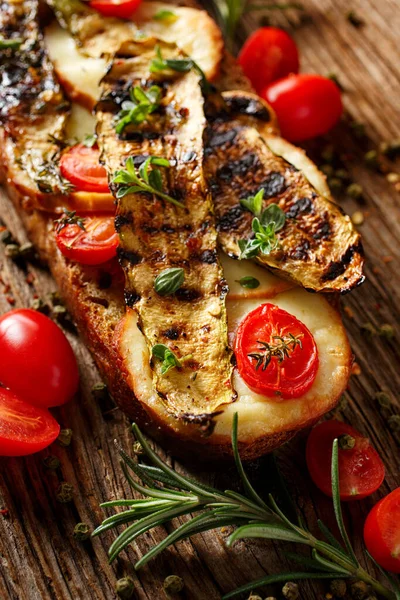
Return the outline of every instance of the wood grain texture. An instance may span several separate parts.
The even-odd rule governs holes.
[[[228,550],[223,543],[228,532],[217,531],[196,536],[193,540],[180,542],[136,574],[132,564],[166,533],[160,528],[141,538],[110,567],[107,562],[106,551],[115,534],[111,532],[100,538],[82,543],[75,541],[72,535],[74,525],[81,520],[95,528],[104,516],[98,502],[130,494],[121,474],[114,438],[129,452],[132,442],[128,419],[109,403],[96,403],[89,390],[99,379],[91,357],[76,335],[67,333],[80,362],[82,382],[79,398],[55,412],[62,426],[73,428],[74,436],[70,448],[62,448],[56,444],[48,451],[23,459],[2,459],[0,463],[0,506],[9,509],[9,516],[0,516],[0,599],[25,600],[113,599],[116,579],[128,573],[135,581],[135,598],[152,600],[164,597],[162,583],[167,574],[179,574],[185,581],[184,598],[195,600],[218,600],[223,593],[264,574],[287,570],[290,564],[283,554],[284,546],[276,543],[242,542]],[[398,34],[400,23],[400,9],[397,0],[361,0],[350,3],[345,0],[305,0],[304,5],[313,22],[298,27],[298,13],[270,14],[272,23],[289,28],[300,47],[303,71],[325,73],[336,72],[345,88],[344,103],[350,117],[365,123],[369,140],[361,142],[354,139],[344,122],[333,132],[331,139],[346,158],[345,163],[353,178],[365,187],[363,204],[343,198],[343,207],[350,213],[361,209],[367,216],[361,228],[367,257],[367,283],[342,300],[347,312],[344,317],[360,373],[352,377],[346,399],[336,413],[369,436],[385,462],[388,475],[381,489],[368,499],[345,506],[345,517],[358,555],[362,557],[362,524],[369,509],[381,496],[399,485],[399,447],[388,424],[388,416],[400,411],[398,392],[400,388],[399,315],[400,297],[399,272],[400,246],[399,194],[384,176],[367,170],[362,159],[364,152],[373,145],[400,135],[398,100],[400,96],[400,63],[398,59]],[[299,509],[314,531],[317,515],[333,526],[331,502],[316,490],[306,475],[304,460],[305,431],[277,453],[283,469],[290,477],[291,487]],[[29,306],[36,295],[44,300],[55,287],[47,271],[31,264],[26,272],[7,258],[0,246],[0,313],[11,309],[10,301],[15,301],[15,307]],[[11,205],[3,195],[0,199],[0,217],[22,243],[24,234]],[[388,322],[395,328],[397,337],[391,341],[376,336],[369,338],[359,330],[364,322],[371,322],[377,327]],[[222,473],[206,471],[200,473],[197,467],[195,475],[222,487],[235,485],[234,468]],[[251,477],[262,488],[268,489],[268,458],[250,466]],[[68,481],[75,486],[74,502],[63,505],[56,501],[55,494],[60,481]],[[316,600],[322,597],[323,585],[301,583],[302,598]],[[380,389],[391,393],[393,408],[383,414],[374,396]],[[51,452],[60,458],[62,468],[55,472],[44,469],[42,458]],[[365,27],[353,28],[344,17],[350,7],[364,17]],[[240,32],[243,37],[258,25],[260,14],[247,16]],[[189,465],[174,464],[184,472],[190,472]],[[26,282],[28,272],[33,274],[33,283]],[[394,171],[400,170],[398,163],[389,168]]]

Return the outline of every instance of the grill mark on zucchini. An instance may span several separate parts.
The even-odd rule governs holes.
[[[274,153],[268,145],[269,134],[263,131],[263,120],[257,126],[257,119],[233,111],[228,120],[226,108],[222,111],[219,99],[214,100],[217,107],[212,111],[212,97],[208,103],[209,124],[205,131],[205,172],[213,194],[219,242],[228,255],[238,258],[240,254],[238,240],[251,238],[253,234],[251,228],[253,215],[240,206],[240,199],[254,195],[260,188],[264,189],[264,208],[271,203],[277,203],[286,214],[286,225],[277,235],[281,247],[269,255],[259,254],[255,260],[264,266],[279,270],[281,274],[312,291],[346,292],[363,282],[363,257],[360,237],[349,219],[337,204],[316,192],[303,173],[283,158]],[[236,105],[240,104],[238,98],[239,92],[233,92]],[[225,93],[226,105],[229,109],[229,93]]]
[[[165,73],[160,74],[164,83],[163,110],[155,113],[155,117],[135,127],[137,132],[152,133],[155,129],[159,135],[154,139],[149,135],[133,141],[119,138],[115,132],[114,110],[107,110],[112,92],[121,87],[125,89],[132,85],[148,85],[149,80],[155,81],[147,69],[154,54],[145,48],[143,54],[124,60],[116,60],[103,81],[103,95],[97,106],[98,142],[109,177],[124,165],[125,160],[132,155],[143,157],[160,156],[169,159],[173,167],[161,170],[163,178],[163,190],[184,203],[184,210],[149,194],[135,193],[117,200],[117,227],[120,237],[119,255],[125,271],[126,281],[125,295],[128,305],[138,312],[140,326],[150,350],[157,343],[165,343],[181,361],[182,366],[170,370],[162,376],[160,370],[160,361],[153,357],[151,361],[155,388],[171,414],[187,420],[193,418],[202,423],[218,412],[220,407],[232,401],[235,395],[231,387],[232,364],[227,335],[225,300],[227,289],[216,253],[217,237],[212,209],[211,197],[203,177],[202,162],[203,155],[202,136],[205,122],[198,74],[194,72],[176,75],[165,82]],[[172,296],[159,296],[154,289],[154,279],[163,270],[170,267],[182,267],[186,273],[184,283]],[[178,52],[175,47],[165,46],[162,53],[176,56]],[[140,262],[130,261],[131,254],[142,257]]]

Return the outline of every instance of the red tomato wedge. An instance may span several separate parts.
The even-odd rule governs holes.
[[[281,131],[282,136],[290,141],[297,142],[309,139],[327,133],[339,120],[343,110],[340,91],[337,85],[329,79],[318,75],[309,74],[291,75],[270,85],[261,92],[261,96],[272,106],[276,113]]]
[[[64,256],[78,263],[88,265],[96,265],[101,264],[115,257],[119,241],[119,237],[115,230],[113,216],[101,216],[97,217],[88,217],[84,219],[84,230],[76,224],[69,224],[62,228],[56,235],[56,242],[58,247]]]
[[[141,2],[141,0],[91,0],[89,3],[90,7],[96,10],[102,14],[106,16],[121,18],[129,18],[132,14],[137,9]]]
[[[245,74],[250,80],[254,88],[259,93],[267,86],[271,83],[292,73],[298,73],[299,67],[299,57],[297,47],[294,41],[286,32],[281,29],[272,27],[262,27],[250,35],[244,44],[239,54],[239,62]]]
[[[235,341],[235,354],[240,375],[252,390],[263,395],[286,399],[300,397],[310,388],[316,376],[319,364],[317,348],[313,337],[308,328],[294,316],[275,305],[267,303],[260,306],[248,314],[239,325]],[[272,349],[270,354],[268,348]]]
[[[60,169],[62,176],[73,184],[78,191],[82,191],[102,193],[109,192],[107,174],[105,168],[99,163],[100,151],[96,146],[91,147],[87,147],[83,143],[72,147],[60,157]]]
[[[378,502],[371,510],[366,520],[364,528],[364,540],[368,551],[380,566],[389,571],[396,573],[400,573],[400,486]]]
[[[57,422],[47,410],[33,406],[24,401],[9,390],[0,387],[0,456],[19,456],[28,455],[39,451],[45,448],[53,442],[59,434],[60,427]]]
[[[334,439],[344,435],[349,435],[355,439],[355,446],[351,449],[339,449],[339,468],[340,498],[345,501],[361,499],[371,494],[379,488],[385,478],[385,468],[377,452],[371,445],[368,439],[364,437],[355,429],[349,425],[335,420],[319,423],[311,432],[307,441],[306,456],[307,464],[310,475],[317,487],[328,496],[332,496],[331,483],[331,470],[332,448]]]
[[[77,391],[79,382],[79,371],[73,350],[62,330],[50,319],[37,311],[29,309],[18,309],[7,313],[0,318],[0,382],[9,388],[21,398],[34,405],[41,407],[48,407],[61,405],[72,399]]]

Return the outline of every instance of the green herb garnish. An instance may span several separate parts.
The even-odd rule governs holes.
[[[138,169],[135,168],[133,157],[129,157],[125,164],[126,169],[117,171],[114,176],[112,183],[120,184],[116,194],[117,198],[121,198],[128,194],[140,192],[146,192],[157,196],[181,208],[185,208],[183,204],[174,198],[163,192],[163,183],[160,169],[154,168],[150,169],[150,166],[156,167],[158,166],[166,168],[170,166],[170,162],[166,159],[159,157],[151,156],[146,159]]]
[[[160,9],[154,16],[153,19],[162,21],[175,22],[179,17],[173,11],[164,9]]]
[[[121,134],[127,125],[132,124],[140,124],[146,120],[148,116],[159,108],[162,92],[161,88],[155,85],[146,90],[145,90],[138,86],[131,88],[129,92],[130,100],[124,101],[121,106],[122,110],[117,114],[116,130],[117,134]]]
[[[97,142],[97,135],[95,134],[91,134],[93,135],[86,135],[82,142],[83,145],[89,148],[92,148]]]
[[[280,540],[304,545],[311,549],[311,556],[295,553],[286,553],[288,557],[307,567],[311,567],[312,571],[296,571],[269,575],[239,588],[223,596],[223,600],[232,598],[272,583],[309,579],[356,578],[370,585],[376,593],[390,600],[400,599],[400,586],[392,576],[384,572],[391,586],[387,587],[372,577],[359,563],[352,548],[344,525],[340,502],[338,456],[338,441],[334,440],[332,454],[332,487],[334,511],[344,548],[322,521],[318,521],[319,528],[325,540],[318,539],[305,527],[301,517],[290,517],[281,510],[271,493],[264,502],[251,484],[243,468],[238,449],[238,415],[234,414],[232,430],[232,447],[236,466],[242,482],[243,494],[228,490],[224,491],[205,485],[174,471],[152,450],[136,424],[132,428],[137,439],[141,444],[147,459],[151,464],[134,462],[124,451],[120,450],[122,470],[132,489],[142,494],[145,498],[114,500],[104,503],[102,507],[126,507],[126,509],[109,517],[94,531],[93,535],[101,534],[112,528],[132,522],[112,543],[108,552],[110,563],[138,537],[156,527],[193,512],[199,512],[195,517],[187,519],[144,555],[135,565],[136,570],[174,543],[202,532],[225,526],[235,526],[239,527],[227,538],[227,545],[232,546],[237,540],[249,538]],[[293,513],[293,505],[283,479],[279,476],[282,498],[288,498]],[[132,478],[131,471],[142,480],[143,485]]]
[[[162,361],[161,368],[161,374],[163,375],[167,373],[170,369],[181,366],[181,363],[175,355],[166,345],[162,344],[157,344],[152,347],[151,352],[154,357]]]
[[[240,204],[255,215],[256,215],[252,222],[252,229],[255,235],[253,239],[239,240],[238,244],[241,251],[240,259],[246,259],[255,257],[260,252],[263,254],[269,254],[278,248],[279,243],[275,233],[283,228],[286,220],[285,213],[281,210],[277,204],[271,203],[266,209],[262,210],[262,206],[264,191],[262,188],[255,196],[240,200]]]
[[[201,79],[201,86],[204,93],[208,93],[210,90],[210,86],[204,73],[200,67],[192,58],[172,59],[164,59],[159,44],[155,48],[156,58],[151,59],[150,72],[155,73],[170,70],[181,73],[187,73],[193,69],[197,72]]]
[[[62,217],[54,221],[55,229],[57,235],[65,227],[69,225],[76,225],[84,231],[86,231],[85,226],[85,218],[80,217],[76,215],[76,211],[69,211],[65,209]]]
[[[259,288],[260,284],[259,280],[251,276],[245,276],[238,280],[234,280],[239,283],[242,287],[250,289],[254,289]]]
[[[154,284],[154,288],[157,293],[162,296],[170,295],[176,292],[182,285],[184,281],[184,276],[185,276],[183,268],[169,268],[162,271],[155,279]]]
[[[19,38],[9,39],[5,39],[1,37],[0,38],[0,50],[6,49],[10,49],[14,50],[19,48],[22,44],[23,40]]]
[[[302,343],[299,336],[295,336],[291,333],[286,334],[288,335],[282,336],[276,335],[272,336],[273,343],[270,343],[259,340],[257,342],[260,346],[260,351],[248,354],[248,356],[256,361],[255,369],[258,370],[261,366],[263,371],[265,371],[271,362],[272,357],[277,357],[280,364],[284,359],[289,357],[291,352],[293,352],[298,345],[302,349]]]

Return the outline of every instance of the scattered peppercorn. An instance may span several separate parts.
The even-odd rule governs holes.
[[[388,393],[384,391],[379,391],[375,393],[374,398],[379,404],[382,408],[390,408],[391,404],[391,399]]]
[[[352,215],[351,219],[354,225],[359,225],[363,224],[364,220],[364,213],[363,215],[362,211],[355,211]]]
[[[71,429],[61,429],[61,430],[57,439],[57,443],[61,446],[64,447],[68,447],[71,443],[73,432]]]
[[[282,595],[288,600],[296,600],[300,597],[299,588],[298,584],[297,584],[293,582],[288,582],[283,586],[282,591]]]
[[[334,150],[332,146],[327,146],[321,153],[321,158],[327,163],[331,163],[333,162],[335,158],[335,154]]]
[[[324,164],[320,166],[320,170],[328,177],[330,177],[333,175],[334,171],[334,169],[332,165],[330,164]]]
[[[262,600],[262,598],[258,595],[251,594],[248,598],[248,600]]]
[[[345,181],[349,180],[349,174],[347,170],[343,168],[340,168],[335,171],[335,177],[336,177]]]
[[[58,488],[56,495],[56,498],[58,502],[63,503],[67,503],[71,501],[72,501],[74,493],[74,487],[70,484],[66,482],[62,482]]]
[[[347,590],[347,586],[345,580],[339,579],[335,579],[330,582],[330,592],[337,598],[341,598],[345,597]]]
[[[380,149],[382,153],[390,159],[392,160],[396,158],[396,157],[400,155],[400,139],[396,139],[391,142],[384,142],[380,145]]]
[[[370,322],[365,322],[367,323],[362,324],[360,328],[362,333],[368,336],[369,337],[371,337],[377,334],[377,331],[374,325]]]
[[[393,339],[395,335],[395,332],[393,326],[389,324],[384,324],[379,328],[378,333],[378,335],[387,339]]]
[[[359,184],[355,183],[351,183],[346,189],[346,194],[355,199],[359,199],[362,197],[363,193],[363,187]]]
[[[378,154],[376,150],[371,150],[367,152],[366,152],[364,156],[364,161],[368,168],[375,170],[379,169],[379,165]]]
[[[400,432],[400,415],[391,415],[388,419],[388,423],[390,428],[392,431],[392,432],[397,431],[395,432]]]
[[[81,522],[74,527],[74,529],[73,534],[74,538],[80,541],[84,541],[87,540],[90,536],[90,528],[88,524]]]
[[[348,434],[344,434],[339,436],[338,441],[340,449],[344,450],[348,450],[354,448],[355,444],[356,441],[354,437]]]
[[[20,255],[20,246],[16,244],[12,243],[11,244],[7,244],[5,248],[5,255],[13,260],[19,259]]]
[[[352,597],[356,600],[365,600],[369,592],[369,587],[365,582],[361,581],[356,581],[350,585],[350,593]]]
[[[346,17],[350,24],[357,28],[361,27],[365,24],[364,20],[359,17],[355,12],[355,11],[352,10],[347,13]]]
[[[343,189],[343,184],[342,180],[336,177],[332,177],[328,179],[328,185],[332,192],[339,192]]]
[[[46,457],[42,460],[44,467],[50,470],[55,470],[59,468],[61,464],[59,458],[53,455],[50,455]]]
[[[49,306],[43,302],[42,298],[37,298],[32,301],[31,306],[32,309],[42,313],[46,315],[48,315],[50,311]]]
[[[133,597],[134,589],[134,583],[130,576],[122,578],[117,581],[115,590],[118,597],[124,600],[128,600]]]
[[[176,575],[171,575],[166,577],[164,581],[163,586],[164,591],[168,594],[176,594],[182,591],[184,587],[184,583],[181,577],[180,577]]]
[[[109,397],[108,390],[106,384],[105,384],[101,382],[94,385],[91,390],[93,396],[95,400],[99,401],[104,400],[105,400]]]
[[[55,319],[59,322],[64,322],[67,318],[67,310],[64,305],[58,304],[54,306],[53,307],[53,315]]]
[[[142,446],[140,442],[139,441],[135,441],[133,445],[133,453],[136,455],[140,455],[144,454],[144,451]]]
[[[393,172],[391,172],[386,175],[386,178],[389,183],[398,183],[400,180],[400,174]]]
[[[49,298],[52,305],[55,306],[62,305],[63,303],[58,292],[56,291],[49,294]]]

